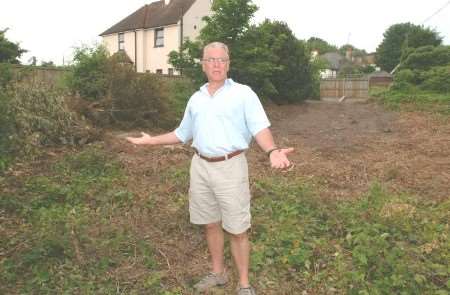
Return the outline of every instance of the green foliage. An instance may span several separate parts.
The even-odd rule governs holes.
[[[84,47],[76,48],[74,53],[73,64],[69,67],[70,71],[66,79],[67,86],[75,93],[79,93],[84,98],[91,101],[97,100],[105,96],[107,92],[109,84],[107,71],[108,65],[107,61],[108,59],[108,53],[106,48],[102,46],[92,47],[92,48],[85,46]]]
[[[255,40],[258,47],[267,46],[270,52],[274,55],[275,59],[272,66],[275,70],[271,75],[270,79],[276,91],[276,95],[269,97],[276,102],[293,102],[302,100],[310,97],[312,92],[313,78],[314,73],[310,61],[310,55],[306,49],[305,43],[297,39],[289,28],[286,23],[274,21],[275,22],[265,21],[256,29],[261,32],[265,37],[259,41]],[[267,45],[262,44],[264,41],[268,41]]]
[[[450,65],[450,46],[433,46],[429,45],[425,46],[416,48],[411,48],[402,55],[402,59],[400,69],[405,69],[425,71],[437,66],[441,66]]]
[[[23,53],[28,52],[20,47],[19,44],[9,41],[5,36],[8,29],[7,27],[6,29],[2,30],[0,30],[0,63],[10,63],[17,64],[21,62],[17,59],[19,59]]]
[[[251,0],[219,0],[213,2],[211,9],[213,13],[212,16],[203,17],[206,24],[202,30],[197,41],[189,40],[182,45],[180,53],[174,51],[169,54],[169,62],[177,69],[194,81],[196,86],[200,86],[206,79],[202,71],[200,61],[202,54],[202,48],[207,44],[214,41],[219,41],[227,44],[230,51],[232,62],[231,72],[233,72],[234,64],[233,60],[239,57],[239,47],[242,45],[240,41],[250,26],[250,20],[257,9],[255,5],[251,3]]]
[[[108,90],[108,95],[100,102],[104,109],[110,112],[113,123],[124,124],[130,126],[165,126],[165,116],[168,112],[167,99],[167,91],[164,84],[157,75],[136,73],[132,65],[116,62],[113,57],[108,63],[108,81],[109,85]]]
[[[310,54],[305,43],[297,39],[285,23],[267,20],[258,26],[250,26],[250,20],[256,10],[256,6],[247,0],[236,0],[232,1],[214,1],[212,8],[214,15],[205,18],[206,24],[197,42],[186,42],[182,48],[181,54],[173,51],[170,55],[170,62],[195,82],[196,87],[205,81],[199,62],[201,55],[201,47],[213,41],[221,41],[229,46],[231,57],[230,77],[237,81],[249,85],[263,98],[269,98],[278,103],[298,101],[312,96],[317,86],[318,72],[310,62]]]
[[[357,48],[350,44],[346,44],[342,46],[341,46],[338,51],[342,56],[346,56],[348,50],[351,50],[353,58],[354,57],[362,57],[368,54],[367,53],[363,48],[362,50]]]
[[[83,47],[76,50],[73,64],[67,77],[66,82],[70,89],[81,96],[81,100],[78,106],[80,112],[93,121],[96,125],[103,126],[117,125],[124,129],[137,126],[144,127],[157,126],[162,128],[174,123],[168,113],[168,92],[163,83],[157,75],[137,73],[125,52],[119,52],[109,57],[104,47],[99,46],[93,48]],[[93,102],[89,104],[82,101]]]
[[[50,166],[49,171],[38,176],[30,176],[14,180],[16,188],[14,194],[0,194],[0,203],[4,220],[8,221],[4,231],[5,237],[0,242],[0,249],[9,253],[0,263],[0,294],[47,294],[51,293],[66,294],[112,294],[121,290],[126,282],[130,265],[148,272],[146,281],[153,284],[146,286],[145,282],[133,283],[133,288],[137,294],[146,293],[161,294],[160,283],[164,276],[160,271],[151,242],[137,236],[128,222],[118,223],[117,220],[128,214],[135,198],[125,187],[127,181],[117,160],[107,155],[98,147],[92,146],[80,152],[63,158]],[[9,222],[13,220],[20,221],[16,223]]]
[[[390,26],[383,34],[384,37],[382,43],[377,48],[377,64],[384,70],[390,72],[400,61],[403,52],[409,48],[416,48],[428,45],[437,46],[442,43],[442,39],[438,34],[438,33],[431,29],[409,23],[401,23]]]
[[[435,91],[440,93],[444,93],[450,96],[450,63],[445,66],[435,67],[423,73],[422,74],[423,82],[421,86],[422,89],[431,91]]]
[[[450,46],[425,46],[414,49],[408,49],[402,57],[402,62],[398,72],[395,74],[393,88],[395,90],[410,92],[414,88],[427,91],[445,94],[449,94],[450,90],[449,86],[450,68]]]
[[[204,18],[206,25],[200,33],[200,39],[203,45],[207,44],[214,41],[220,41],[226,44],[229,48],[232,55],[231,58],[234,59],[234,55],[238,48],[239,41],[244,35],[250,26],[250,21],[254,14],[257,10],[257,6],[253,4],[251,0],[217,0],[213,2],[211,9],[213,14]]]
[[[12,96],[12,112],[14,113],[16,130],[16,139],[25,146],[39,148],[45,145],[76,144],[80,142],[86,142],[89,138],[89,130],[88,126],[77,118],[76,114],[69,109],[62,93],[43,84],[38,85],[18,84],[8,93]]]
[[[328,42],[320,38],[314,37],[310,37],[306,42],[307,49],[311,52],[311,51],[316,50],[318,51],[320,55],[330,52],[334,52],[338,51],[338,48],[334,45],[329,44]]]
[[[69,109],[61,92],[42,84],[20,83],[14,83],[1,90],[0,97],[0,146],[4,152],[0,157],[0,170],[6,169],[6,164],[17,157],[34,157],[40,154],[42,147],[46,146],[83,144],[91,140],[96,134],[88,125]]]
[[[389,89],[384,89],[376,93],[371,93],[371,95],[377,98],[377,100],[389,108],[397,110],[417,111],[417,110],[442,114],[442,115],[446,116],[450,115],[450,95],[447,93],[438,93],[434,91],[426,91],[413,84],[403,81],[398,81]],[[398,73],[401,73],[409,70],[404,70]],[[404,76],[410,75],[409,73]]]
[[[173,114],[173,117],[180,121],[182,117],[188,101],[192,94],[197,90],[193,81],[186,79],[175,79],[168,82],[167,88],[169,92],[169,108]]]
[[[200,87],[207,80],[203,73],[201,65],[199,62],[202,56],[202,49],[201,45],[199,41],[194,42],[190,40],[186,40],[182,45],[180,51],[173,51],[169,53],[169,63],[173,65],[175,69],[179,71],[185,76],[192,80],[196,87]]]
[[[5,88],[0,85],[0,150],[2,151],[0,154],[0,172],[6,169],[9,163],[13,158],[11,154],[13,147],[13,136],[15,132],[15,123],[14,113],[12,109],[11,97],[6,93]]]
[[[294,290],[303,289],[325,294],[332,290],[340,294],[444,294],[449,291],[447,284],[449,272],[446,262],[449,258],[450,242],[448,234],[449,200],[440,203],[423,201],[411,197],[391,195],[384,191],[380,185],[375,184],[364,198],[356,201],[334,201],[320,202],[302,182],[271,178],[256,182],[257,198],[254,203],[255,217],[253,235],[252,267],[261,281],[265,281],[266,277]]]
[[[4,88],[12,81],[13,77],[13,73],[11,65],[7,63],[0,63],[0,89],[2,89]]]

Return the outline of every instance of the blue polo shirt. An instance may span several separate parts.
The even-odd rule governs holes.
[[[215,92],[213,96],[210,95],[207,89],[208,84],[203,85],[197,92],[192,95],[187,104],[183,118],[179,126],[175,131],[175,134],[184,144],[193,138],[192,146],[198,150],[201,154],[210,157],[222,156],[237,150],[243,150],[248,148],[253,136],[265,128],[269,127],[270,123],[265,113],[259,98],[251,88],[245,85],[234,82],[232,79],[227,79],[222,87]]]

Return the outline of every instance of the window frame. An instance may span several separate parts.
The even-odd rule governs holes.
[[[120,51],[124,51],[125,49],[125,34],[123,33],[118,33],[118,50]]]
[[[154,46],[155,48],[160,47],[164,47],[164,28],[155,28],[154,31]],[[161,44],[158,43],[161,42]],[[163,35],[158,35],[161,34]]]

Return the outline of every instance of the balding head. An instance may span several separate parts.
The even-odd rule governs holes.
[[[205,57],[205,54],[208,49],[213,48],[219,48],[223,49],[228,57],[229,59],[229,50],[227,45],[221,42],[212,42],[208,44],[203,48],[203,57]]]

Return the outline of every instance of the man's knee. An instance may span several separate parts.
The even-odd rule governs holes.
[[[248,239],[248,237],[247,230],[243,232],[238,234],[232,234],[230,233],[231,240],[232,239],[236,241],[244,241]]]
[[[208,231],[221,229],[221,223],[219,222],[215,223],[213,223],[207,224],[205,225],[205,229]]]

